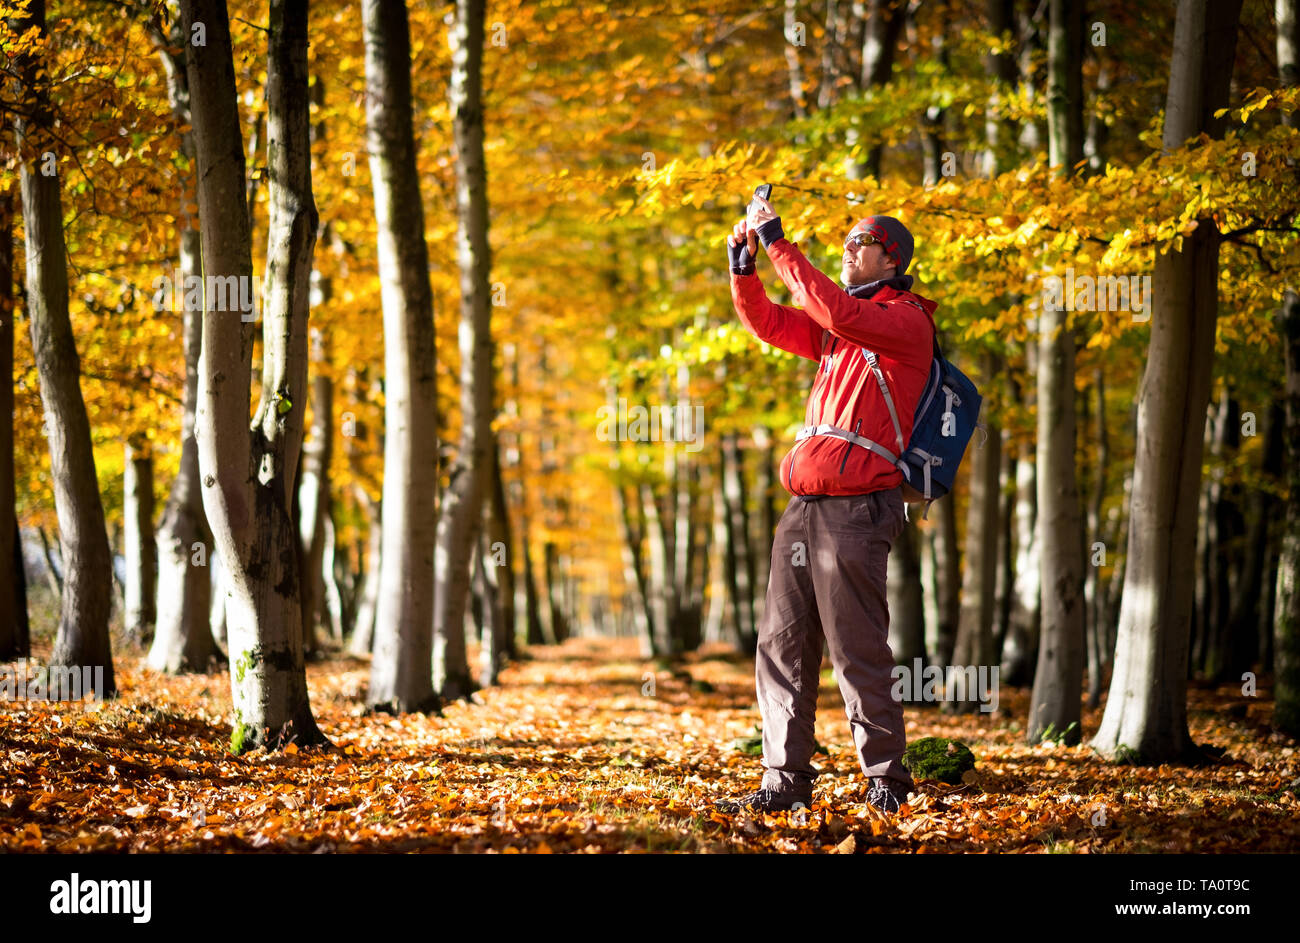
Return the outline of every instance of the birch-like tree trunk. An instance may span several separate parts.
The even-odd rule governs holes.
[[[21,185],[26,253],[27,305],[32,347],[39,377],[63,563],[65,567],[59,625],[49,665],[68,668],[103,667],[105,689],[94,693],[100,699],[116,693],[108,627],[113,595],[111,557],[94,460],[89,424],[79,385],[80,364],[69,316],[67,262],[57,158],[61,148],[53,129],[55,119],[49,103],[49,74],[39,58],[24,54],[18,64],[26,108],[15,124],[21,161]],[[15,17],[17,33],[36,27],[44,40],[46,21],[45,0],[32,0],[25,15]],[[46,160],[53,162],[53,173],[44,173]]]
[[[1081,702],[1084,665],[1086,604],[1083,593],[1083,525],[1075,465],[1075,343],[1068,312],[1043,301],[1038,318],[1037,485],[1042,604],[1040,643],[1026,734],[1027,741],[1036,743],[1048,732],[1072,746],[1080,741]],[[1082,97],[1083,9],[1069,0],[1051,0],[1049,36],[1049,159],[1058,174],[1067,175],[1082,157],[1083,139]]]
[[[223,571],[234,712],[231,750],[324,742],[309,705],[304,667],[297,537],[290,513],[306,397],[308,288],[317,217],[311,187],[308,129],[306,0],[271,0],[268,36],[268,124],[269,216],[260,401],[249,429],[253,345],[252,310],[223,310],[216,293],[205,297],[196,430],[204,504]],[[195,36],[200,23],[206,44],[186,47],[196,154],[204,273],[208,278],[252,279],[251,239],[244,187],[244,161],[227,12],[222,0],[182,0],[181,13],[185,36]]]
[[[311,339],[311,362],[318,372],[310,379],[312,420],[310,438],[304,443],[301,475],[297,490],[299,508],[300,550],[303,569],[301,602],[306,652],[317,650],[316,626],[328,621],[324,564],[326,523],[331,515],[330,477],[329,472],[333,441],[333,382],[323,368],[326,362],[325,343],[319,332],[313,329]]]
[[[1092,746],[1104,755],[1153,764],[1186,756],[1194,749],[1187,726],[1186,695],[1191,604],[1185,582],[1194,565],[1197,496],[1199,491],[1203,445],[1201,433],[1209,397],[1218,303],[1218,255],[1221,236],[1212,218],[1204,217],[1179,249],[1158,256],[1155,265],[1150,343],[1139,398],[1134,469],[1124,585],[1114,667],[1106,708]],[[1224,122],[1212,115],[1227,104],[1242,0],[1180,0],[1177,10],[1163,143],[1171,151],[1199,133],[1220,134]]]
[[[137,448],[128,443],[124,452],[123,512],[124,522],[124,554],[126,574],[124,608],[124,630],[138,645],[147,642],[153,634],[156,615],[155,601],[156,549],[153,524],[154,516],[154,469],[153,458],[144,442]]]
[[[181,319],[186,378],[183,392],[180,460],[156,533],[158,572],[155,634],[146,662],[151,669],[171,673],[206,670],[213,659],[221,657],[210,620],[213,589],[209,556],[212,542],[203,503],[194,430],[204,313],[199,306],[189,304],[187,292]],[[180,128],[179,149],[193,169],[195,157],[186,56],[190,45],[178,17],[167,32],[156,26],[151,32],[165,71],[172,115]],[[177,225],[180,232],[178,265],[173,269],[174,283],[184,287],[188,278],[202,276],[199,222],[191,211],[195,198],[193,170],[180,172],[181,194]]]
[[[466,654],[464,623],[469,590],[472,551],[482,526],[483,500],[489,483],[493,439],[491,426],[495,410],[493,341],[491,335],[491,261],[488,234],[487,178],[483,146],[482,68],[485,0],[457,0],[456,17],[451,33],[452,63],[450,97],[456,153],[457,259],[460,275],[461,438],[440,513],[437,532],[434,652],[434,685],[443,701],[465,698],[475,689]]]
[[[961,601],[961,576],[960,551],[957,535],[955,495],[949,495],[946,499],[935,502],[931,507],[930,520],[934,523],[931,532],[934,566],[934,595],[937,612],[935,656],[938,664],[945,665],[953,663],[955,653]]]
[[[366,517],[367,529],[364,564],[365,569],[361,582],[349,649],[350,653],[357,655],[368,655],[373,647],[381,581],[382,528],[381,503],[370,498],[363,488],[358,483],[352,491]]]
[[[14,388],[13,383],[15,298],[12,273],[14,264],[13,231],[15,192],[10,189],[0,189],[0,662],[30,654],[30,640],[21,539],[16,517],[16,487],[14,463]],[[10,132],[7,120],[0,119],[0,136],[7,137]]]
[[[438,707],[432,676],[437,477],[438,463],[435,332],[424,223],[412,122],[410,31],[405,2],[362,0],[365,41],[367,138],[378,235],[378,253],[385,342],[385,420],[382,537],[379,598],[367,701],[369,705],[407,712]]]
[[[993,635],[1000,512],[1001,433],[984,414],[985,430],[977,430],[971,445],[970,480],[970,500],[966,519],[965,572],[963,576],[957,635],[952,664],[958,667],[994,665]],[[971,711],[978,709],[978,704],[969,691],[963,701],[952,700],[951,691],[944,703],[944,710]],[[985,354],[982,373],[987,382],[998,376],[1002,365],[994,354]]]
[[[1275,702],[1274,727],[1293,736],[1300,736],[1300,292],[1294,282],[1286,287],[1277,322],[1286,353],[1285,396],[1281,435],[1288,494],[1285,509],[1285,527],[1277,567],[1271,641],[1275,676]],[[1276,0],[1276,43],[1280,86],[1291,87],[1300,84],[1300,21],[1296,0]],[[1293,112],[1283,117],[1284,124],[1292,129],[1300,127],[1300,116]]]
[[[922,539],[915,521],[907,521],[888,559],[887,583],[889,623],[888,638],[896,662],[909,665],[915,657],[925,658],[925,619],[921,578],[921,549]]]

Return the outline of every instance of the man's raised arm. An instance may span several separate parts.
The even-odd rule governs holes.
[[[731,269],[731,290],[734,306],[743,325],[755,337],[781,349],[812,360],[820,360],[824,329],[803,311],[771,301],[755,271],[757,240],[753,232],[747,232],[743,220],[728,239],[728,250]]]
[[[929,319],[925,312],[905,301],[880,302],[855,298],[813,265],[792,242],[782,236],[766,246],[769,257],[778,273],[795,298],[804,298],[805,313],[811,320],[834,335],[888,357],[905,360],[915,357],[918,346],[929,356],[932,333]]]

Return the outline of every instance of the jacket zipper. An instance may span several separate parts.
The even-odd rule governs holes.
[[[810,394],[810,400],[819,402],[817,394],[824,381],[833,370],[835,349],[838,343],[838,337],[832,337],[832,344],[828,356],[830,357],[829,364],[819,368],[818,376],[815,381],[813,390]],[[808,439],[804,439],[796,443],[791,453],[786,485],[792,487],[798,448]],[[820,422],[814,422],[810,424],[815,427]]]

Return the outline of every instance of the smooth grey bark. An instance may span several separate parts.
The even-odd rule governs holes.
[[[1075,339],[1068,312],[1043,302],[1038,316],[1037,439],[1038,532],[1041,573],[1041,623],[1039,652],[1025,740],[1037,744],[1046,733],[1071,746],[1081,741],[1081,703],[1085,653],[1086,602],[1084,598],[1083,523],[1076,472]],[[1060,176],[1070,176],[1083,151],[1083,11],[1080,5],[1064,0],[1051,0],[1048,45],[1049,100],[1048,117],[1050,164]]]
[[[316,632],[317,625],[330,620],[326,605],[325,540],[326,523],[331,516],[330,466],[333,442],[333,382],[323,368],[327,360],[324,338],[314,329],[311,338],[311,361],[317,371],[310,381],[312,419],[310,433],[304,444],[297,493],[299,512],[299,547],[302,563],[301,604],[304,633],[305,651],[310,652],[319,649]]]
[[[1203,418],[1209,397],[1218,303],[1218,253],[1221,236],[1212,218],[1205,217],[1178,250],[1159,255],[1155,264],[1150,344],[1138,404],[1137,435],[1125,571],[1114,670],[1104,715],[1091,745],[1102,755],[1153,764],[1195,753],[1188,729],[1186,697],[1191,602],[1184,583],[1194,564],[1197,499],[1201,475]],[[1162,144],[1171,152],[1202,131],[1216,137],[1224,125],[1212,113],[1227,105],[1242,0],[1179,0]]]
[[[155,600],[156,584],[156,548],[153,524],[154,516],[154,459],[145,446],[139,451],[129,443],[125,446],[123,495],[125,580],[124,631],[141,645],[152,638],[156,616]]]
[[[349,652],[355,655],[366,655],[370,653],[374,642],[381,568],[382,536],[381,502],[373,500],[360,484],[354,484],[353,494],[366,517],[367,532],[364,556],[364,570],[357,596],[358,599],[349,647]]]
[[[145,663],[153,670],[171,673],[206,670],[212,660],[221,658],[210,619],[213,588],[209,555],[213,543],[202,501],[197,446],[194,431],[203,325],[202,307],[190,304],[187,292],[182,317],[183,354],[186,374],[182,401],[181,456],[156,533],[158,568],[155,635]],[[179,232],[179,261],[173,275],[182,286],[190,276],[202,276],[199,221],[190,210],[195,198],[195,156],[193,129],[179,131],[179,151],[186,157],[190,171],[180,171],[181,196],[177,221]],[[178,17],[166,32],[157,23],[149,29],[166,74],[170,107],[178,128],[187,129],[191,125],[190,98],[185,50],[190,47]]]
[[[27,306],[32,346],[37,368],[51,460],[51,472],[64,567],[59,627],[49,665],[68,668],[103,667],[104,691],[94,691],[97,700],[116,695],[108,625],[113,597],[111,556],[96,472],[89,424],[79,385],[80,364],[68,311],[67,253],[64,239],[60,176],[43,174],[37,166],[46,153],[57,155],[61,148],[53,130],[55,120],[49,101],[49,74],[37,57],[24,55],[17,64],[27,109],[16,121],[17,143],[22,158],[21,185],[25,235]],[[34,28],[46,34],[45,0],[32,0],[25,15],[14,17],[18,33]]]
[[[888,640],[896,662],[911,665],[913,658],[925,658],[925,619],[921,578],[921,536],[914,521],[907,521],[888,558],[887,586],[889,623]]]
[[[721,446],[722,490],[725,503],[727,534],[725,562],[733,625],[732,637],[738,651],[751,656],[757,648],[757,625],[754,602],[753,562],[749,537],[749,518],[744,476],[744,459],[738,433],[734,432],[723,433]],[[783,553],[791,553],[793,548],[772,548]]]
[[[452,67],[449,95],[456,152],[457,258],[460,277],[460,377],[461,435],[438,520],[435,565],[436,580],[433,669],[435,689],[445,702],[470,696],[475,686],[467,662],[464,626],[470,584],[472,552],[482,525],[484,497],[489,483],[495,407],[494,347],[491,332],[491,256],[488,238],[487,174],[483,148],[484,126],[482,79],[485,0],[457,0],[455,22],[451,29]]]
[[[1107,562],[1112,559],[1117,549],[1106,543],[1101,512],[1107,488],[1110,453],[1106,414],[1104,370],[1099,366],[1094,372],[1093,388],[1096,395],[1095,429],[1097,457],[1087,502],[1087,531],[1090,536],[1084,587],[1086,622],[1088,691],[1087,705],[1091,709],[1098,707],[1104,689],[1103,677],[1111,659],[1108,644],[1108,615],[1105,609],[1107,598],[1102,582],[1102,567],[1092,559],[1091,549],[1100,543]]]
[[[501,624],[502,618],[500,590],[495,577],[496,568],[488,564],[490,553],[486,529],[480,529],[479,543],[474,554],[473,567],[474,597],[472,606],[479,629],[480,655],[478,683],[480,687],[488,687],[496,684],[498,673],[502,663],[501,652]]]
[[[615,483],[615,489],[619,518],[621,552],[624,572],[625,596],[631,609],[631,620],[640,642],[640,653],[643,658],[653,657],[656,653],[656,644],[653,631],[654,619],[650,605],[647,582],[642,556],[641,526],[638,519],[640,504],[628,499],[627,490],[623,484]],[[634,503],[637,510],[634,515]]]
[[[336,642],[342,642],[344,635],[344,610],[343,582],[350,575],[346,559],[341,559],[337,553],[336,530],[330,512],[323,515],[322,534],[322,571],[323,592],[318,607],[320,618],[329,630],[331,639]]]
[[[970,447],[970,493],[966,525],[965,572],[963,576],[956,644],[953,657],[955,667],[994,665],[993,627],[996,595],[997,554],[1000,514],[1001,431],[984,414],[985,432],[977,432]],[[1000,374],[1000,358],[987,352],[983,358],[983,375],[988,383]],[[978,702],[972,699],[962,701],[944,700],[944,710],[969,711],[978,710]]]
[[[1020,686],[1031,683],[1036,664],[1040,625],[1040,582],[1041,574],[1036,531],[1037,496],[1036,456],[1020,455],[1016,460],[1014,510],[1015,553],[1011,604],[1007,637],[1002,650],[1001,679],[1004,684]],[[1027,387],[1024,396],[1031,399],[1028,406],[1036,402],[1036,395]],[[1036,350],[1036,343],[1029,349]]]
[[[1001,461],[999,473],[999,511],[997,557],[997,569],[995,587],[995,610],[993,626],[993,664],[1000,664],[1009,631],[1014,579],[1014,541],[1016,450],[1013,436],[1009,430],[1003,428],[1001,438]]]
[[[1285,525],[1277,571],[1274,628],[1275,705],[1273,727],[1292,736],[1300,736],[1300,294],[1288,290],[1278,318],[1285,354],[1285,424],[1283,436],[1288,496],[1285,507]]]
[[[307,745],[326,741],[311,713],[304,669],[297,536],[290,513],[305,410],[308,294],[317,218],[311,187],[308,129],[306,0],[271,0],[268,34],[267,129],[269,215],[260,399],[250,427],[253,332],[251,312],[220,310],[215,297],[205,297],[197,415],[195,421],[204,504],[223,572],[234,713],[231,747],[236,754],[260,746]],[[186,48],[196,155],[204,276],[250,280],[252,243],[244,187],[245,165],[227,13],[222,0],[181,0],[183,34],[193,36],[192,24],[203,23],[207,44]]]
[[[1300,736],[1300,294],[1293,283],[1287,287],[1277,318],[1279,332],[1284,339],[1286,378],[1282,438],[1288,489],[1282,545],[1277,563],[1272,639],[1275,680],[1275,702],[1274,727],[1293,736]],[[1297,13],[1296,0],[1276,0],[1277,52],[1280,85],[1291,88],[1300,83],[1300,17]],[[1287,127],[1300,127],[1300,115],[1291,113],[1283,118]]]
[[[378,254],[384,326],[385,364],[385,418],[382,543],[379,596],[367,703],[403,712],[438,709],[432,674],[438,446],[438,416],[436,392],[436,344],[428,260],[412,118],[410,32],[405,2],[362,0],[365,42],[367,139],[378,235]]]
[[[30,655],[30,637],[21,539],[16,516],[16,483],[14,463],[14,397],[13,374],[16,308],[12,273],[14,262],[13,230],[15,195],[11,189],[0,191],[0,662]],[[9,137],[8,121],[0,118],[0,136]]]
[[[642,483],[638,490],[640,504],[645,522],[644,534],[647,549],[646,592],[648,598],[653,642],[653,654],[659,657],[669,657],[676,654],[672,630],[667,568],[669,557],[664,536],[664,529],[655,495],[650,484]]]
[[[941,665],[952,664],[954,659],[961,604],[961,579],[960,550],[957,536],[955,496],[949,495],[947,500],[936,501],[931,507],[930,518],[933,523],[931,534],[934,565],[934,581],[933,588],[937,613],[936,626],[936,662]]]
[[[515,578],[513,566],[513,542],[504,480],[501,467],[499,438],[494,433],[491,450],[489,491],[485,505],[485,542],[487,550],[488,584],[493,591],[499,611],[499,618],[494,625],[492,658],[490,663],[484,658],[479,684],[496,684],[497,675],[506,662],[516,656],[515,643]],[[489,677],[487,668],[491,668],[489,682],[482,680]]]

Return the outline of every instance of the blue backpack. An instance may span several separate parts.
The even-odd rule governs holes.
[[[943,357],[936,335],[928,380],[920,398],[914,418],[910,442],[904,447],[900,422],[886,379],[873,351],[863,348],[863,355],[876,378],[895,428],[897,453],[863,436],[828,425],[806,428],[797,435],[799,439],[814,435],[832,435],[869,449],[899,468],[903,473],[902,493],[905,504],[925,503],[923,518],[927,516],[930,503],[945,495],[952,489],[959,466],[978,421],[982,398],[972,381]]]
[[[928,514],[929,504],[948,493],[953,487],[957,471],[978,422],[982,398],[973,382],[943,356],[936,337],[929,377],[917,406],[910,439],[900,458],[894,462],[904,474],[903,497],[906,503],[925,503],[924,517]],[[901,428],[885,378],[872,351],[863,352],[878,381],[895,427],[897,439],[901,443]]]

